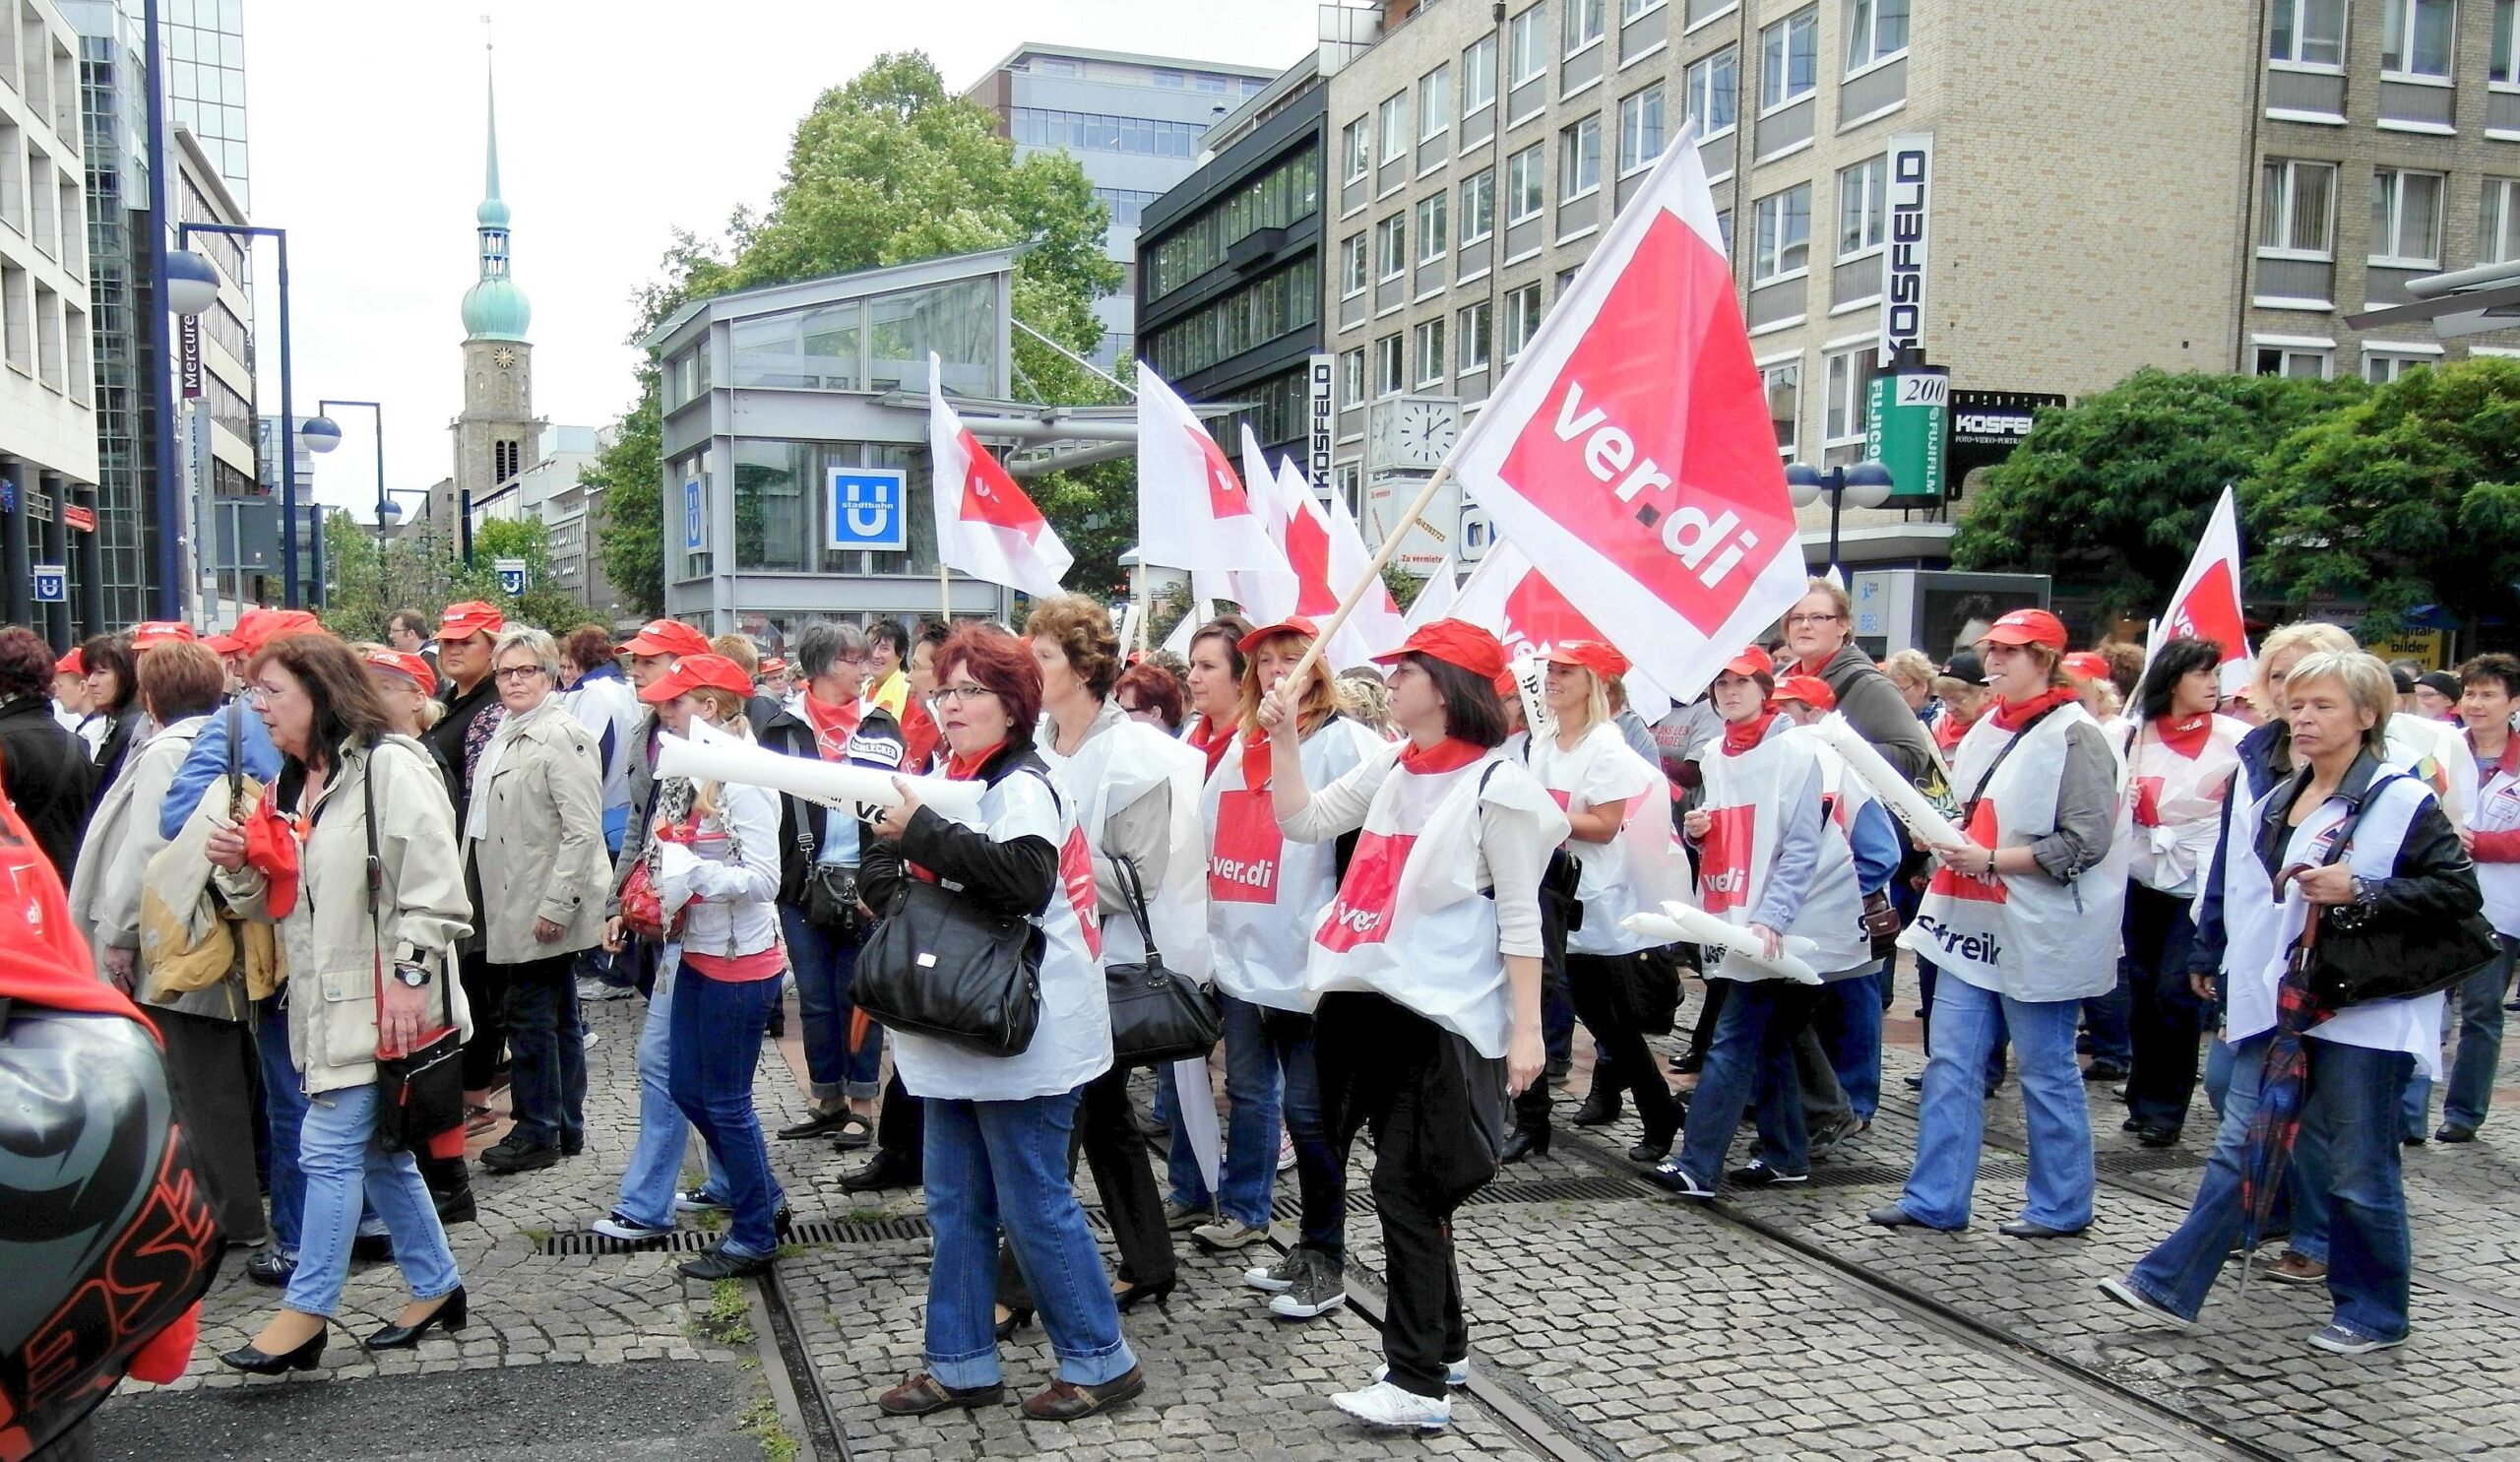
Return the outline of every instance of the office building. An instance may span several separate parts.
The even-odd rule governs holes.
[[[251,198],[244,66],[243,0],[161,0],[160,17],[168,125],[192,132],[204,154],[237,204],[250,208]],[[136,22],[141,8],[137,0],[120,0]]]
[[[78,37],[52,0],[0,0],[0,582],[7,622],[40,626],[57,648],[66,648],[75,634],[101,629],[95,529],[96,439],[90,333],[90,290]]]
[[[539,520],[546,526],[551,563],[550,579],[541,586],[567,594],[607,621],[619,607],[619,596],[604,577],[593,529],[599,520],[602,487],[588,477],[611,436],[610,428],[557,425],[543,432],[544,456],[495,492],[486,510],[476,502],[476,526],[482,517]]]
[[[1142,211],[1193,169],[1202,134],[1242,101],[1270,85],[1276,70],[1080,48],[1028,44],[1017,47],[964,94],[998,116],[1001,134],[1013,139],[1019,159],[1037,150],[1063,150],[1075,158],[1111,214],[1106,255],[1134,274]],[[1127,280],[1115,293],[1096,304],[1105,332],[1096,362],[1105,367],[1130,354],[1136,286]]]
[[[1339,473],[1364,484],[1408,475],[1383,424],[1403,412],[1474,413],[1683,119],[1694,117],[1783,456],[1817,463],[1850,463],[1865,451],[1863,393],[1891,324],[1881,304],[1894,267],[1917,296],[1916,339],[1958,390],[2079,396],[2141,368],[2389,376],[2413,363],[2511,345],[2515,332],[2442,345],[2407,331],[2362,340],[2343,317],[2404,296],[2405,279],[2520,253],[2520,93],[2513,89],[2510,0],[2269,0],[2264,6],[2004,6],[1966,0],[1544,0],[1530,4],[1394,0],[1362,15],[1365,45],[1337,48],[1328,106],[1336,199],[1324,307],[1339,372]],[[1849,560],[1935,565],[1947,558],[1947,511],[1849,513]],[[1896,219],[1923,230],[1923,248],[1902,255],[1892,235]],[[1806,546],[1825,537],[1825,509],[1805,510]],[[1459,522],[1466,547],[1484,535],[1475,512]]]
[[[1322,217],[1327,89],[1309,55],[1237,107],[1205,135],[1197,167],[1144,211],[1137,244],[1137,354],[1191,401],[1238,404],[1234,412],[1210,423],[1220,442],[1237,452],[1241,427],[1247,423],[1269,456],[1293,455],[1309,464],[1316,354],[1322,350]],[[1323,360],[1318,384],[1326,411],[1330,387],[1328,362]]]
[[[147,95],[140,24],[114,0],[63,0],[62,12],[79,33],[82,118],[87,189],[97,477],[97,527],[103,616],[106,625],[127,625],[153,616],[159,533],[177,531],[155,510],[158,472],[155,451],[157,415],[168,366],[158,357],[147,323],[157,303],[150,276]]]

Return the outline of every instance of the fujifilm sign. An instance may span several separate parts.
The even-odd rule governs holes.
[[[1888,246],[1881,313],[1881,360],[1896,360],[1902,348],[1922,350],[1925,310],[1928,217],[1933,139],[1929,133],[1892,136],[1888,152]]]

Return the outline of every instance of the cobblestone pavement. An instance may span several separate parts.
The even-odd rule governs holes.
[[[841,1241],[794,1245],[781,1261],[781,1288],[807,1404],[784,1406],[786,1430],[808,1435],[827,1419],[852,1459],[904,1462],[1022,1455],[1133,1458],[1207,1451],[1274,1460],[1443,1454],[1547,1459],[1808,1455],[1854,1457],[2520,1456],[2520,1230],[2507,1205],[2520,1170],[2520,1091],[2474,1145],[2408,1150],[2419,1269],[2414,1343],[2361,1362],[2325,1356],[2302,1343],[2326,1316],[2323,1291],[2225,1283],[2192,1332],[2149,1330],[2095,1292],[2175,1225],[2212,1127],[2200,1102],[2184,1147],[2151,1153],[2120,1132],[2105,1087],[2091,1087],[2105,1180],[2091,1234],[2033,1245],[1994,1234],[2019,1200],[2021,1116],[2010,1087],[1991,1104],[1977,1225],[1958,1236],[1872,1229],[1861,1215],[1896,1193],[1914,1147],[1914,1100],[1898,1078],[1920,1066],[1913,1021],[1893,1019],[1881,1118],[1800,1188],[1734,1195],[1716,1213],[1679,1204],[1638,1184],[1622,1152],[1638,1136],[1633,1119],[1591,1135],[1562,1128],[1556,1153],[1509,1171],[1456,1221],[1480,1384],[1457,1400],[1453,1430],[1431,1437],[1369,1434],[1329,1408],[1327,1394],[1364,1383],[1380,1355],[1371,1318],[1356,1308],[1301,1324],[1276,1321],[1238,1276],[1256,1254],[1206,1256],[1184,1238],[1181,1287],[1164,1310],[1139,1309],[1123,1325],[1150,1373],[1144,1402],[1069,1428],[1027,1422],[1013,1406],[916,1423],[878,1417],[873,1396],[918,1365],[927,1252],[916,1192],[846,1195],[836,1181],[854,1162],[820,1142],[772,1142],[774,1162],[799,1219],[842,1221]],[[607,1377],[743,1361],[764,1390],[783,1358],[703,1319],[713,1294],[671,1272],[682,1252],[544,1254],[545,1240],[577,1233],[609,1207],[635,1124],[635,1000],[594,1005],[588,1154],[536,1175],[475,1177],[483,1221],[452,1233],[475,1317],[463,1336],[370,1359],[337,1335],[325,1368],[279,1383],[227,1373],[211,1356],[249,1337],[278,1301],[230,1268],[206,1304],[203,1348],[173,1396],[116,1398],[99,1423],[104,1456],[168,1456],[162,1448],[111,1440],[159,1434],[170,1406],[222,1408],[283,1387],[318,1411],[360,1394],[340,1382],[578,1363]],[[405,1295],[390,1264],[352,1274],[344,1320],[360,1331],[389,1320]],[[793,1041],[764,1065],[759,1100],[767,1126],[801,1112]],[[1006,1347],[1009,1391],[1018,1397],[1047,1380],[1053,1361],[1037,1325]],[[1382,1253],[1370,1212],[1351,1216],[1359,1304],[1372,1309]],[[1859,1267],[1854,1274],[1787,1246],[1811,1242]],[[1583,1065],[1558,1097],[1561,1123],[1589,1080]]]

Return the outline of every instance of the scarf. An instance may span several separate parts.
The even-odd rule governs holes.
[[[820,756],[829,761],[844,760],[850,737],[862,720],[863,702],[837,707],[825,705],[808,690],[801,695],[801,710],[814,734]]]
[[[1729,756],[1738,756],[1746,753],[1762,743],[1780,714],[1764,709],[1759,715],[1739,723],[1727,723],[1723,738],[1723,753]]]
[[[284,920],[295,907],[301,878],[301,839],[307,829],[279,808],[277,787],[266,792],[244,823],[246,863],[266,875],[266,908],[274,921]]]
[[[1003,749],[1004,741],[1000,740],[967,757],[961,753],[948,751],[944,766],[944,775],[951,780],[975,780],[987,762]]]
[[[1244,739],[1240,764],[1244,790],[1256,792],[1266,787],[1273,773],[1273,752],[1271,739],[1265,735],[1257,735]]]
[[[526,731],[553,713],[567,714],[557,694],[548,695],[531,711],[515,716],[500,715],[483,744],[469,786],[470,797],[464,834],[468,842],[483,839],[487,833],[487,789],[500,763]],[[472,729],[476,731],[492,710],[503,711],[503,707],[487,708]]]
[[[2001,701],[1990,713],[1997,728],[2009,733],[2018,733],[2032,721],[2053,709],[2080,701],[2079,690],[2069,687],[2052,687],[2023,702]]]
[[[2212,715],[2208,713],[2181,720],[2174,717],[2162,717],[2153,721],[2153,729],[2163,745],[2182,758],[2193,760],[2210,742],[2213,723]]]
[[[1186,739],[1193,748],[1202,752],[1206,759],[1205,774],[1212,776],[1233,740],[1233,728],[1230,723],[1221,724],[1211,723],[1203,713],[1189,725]]]
[[[1420,775],[1436,775],[1457,770],[1479,759],[1483,753],[1480,747],[1465,739],[1448,735],[1430,747],[1422,747],[1413,741],[1407,746],[1399,760],[1400,770]]]

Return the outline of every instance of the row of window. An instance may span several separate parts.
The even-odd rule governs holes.
[[[1159,191],[1096,187],[1091,190],[1095,198],[1104,204],[1110,215],[1110,227],[1115,228],[1134,228],[1140,225],[1145,208],[1163,196]]]
[[[2336,348],[2326,341],[2300,341],[2260,337],[2253,347],[2254,373],[2304,379],[2329,379],[2334,373]],[[2440,363],[2444,353],[2441,347],[2430,343],[2371,343],[2361,346],[2361,372],[2363,379],[2378,386],[2401,379],[2409,370]],[[2511,352],[2476,347],[2475,354],[2507,354]]]
[[[1153,334],[1147,354],[1161,375],[1175,380],[1319,321],[1321,284],[1317,260],[1308,256],[1292,266],[1210,301]]]
[[[1010,109],[1010,136],[1017,145],[1090,152],[1103,152],[1181,159],[1194,158],[1203,127],[1193,123],[1016,106]]]
[[[2444,82],[2452,81],[2457,47],[2458,0],[2383,0],[2380,68],[2385,77]],[[2268,54],[2270,61],[2293,67],[2341,71],[2345,63],[2350,6],[2347,0],[2273,0]],[[2520,0],[2489,0],[2488,82],[2501,85],[2514,83],[2515,27],[2520,27]]]
[[[2262,163],[2258,250],[2261,257],[2324,261],[2333,260],[2339,164],[2331,161],[2270,158]],[[2372,171],[2367,262],[2381,267],[2439,269],[2444,255],[2444,216],[2449,179],[2444,173],[2381,166]],[[2520,259],[2520,179],[2488,177],[2482,180],[2475,263],[2488,264]]]
[[[1223,264],[1232,244],[1260,229],[1287,226],[1319,211],[1322,163],[1316,151],[1306,148],[1244,184],[1236,192],[1160,242],[1148,255],[1148,299],[1161,298]]]
[[[1368,348],[1351,349],[1340,355],[1338,404],[1342,411],[1362,407],[1369,391],[1376,398],[1442,385],[1448,376],[1473,376],[1490,368],[1492,349],[1502,348],[1504,362],[1511,364],[1535,336],[1544,311],[1541,285],[1537,282],[1505,292],[1499,300],[1480,299],[1449,314],[1418,323],[1406,335],[1395,333],[1375,339],[1370,348],[1370,377],[1368,373]],[[1503,309],[1504,330],[1500,341],[1493,328],[1497,309]]]

